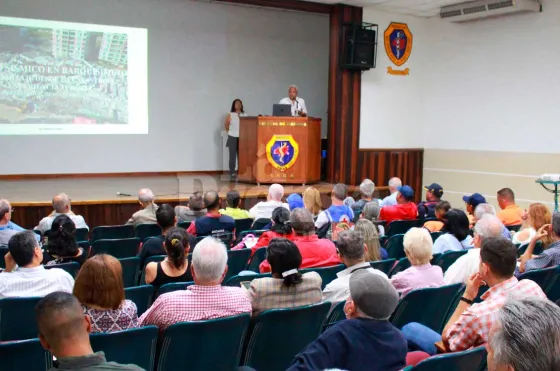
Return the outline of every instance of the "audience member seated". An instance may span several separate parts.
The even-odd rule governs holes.
[[[368,247],[365,245],[363,237],[361,233],[357,231],[349,231],[340,232],[337,243],[338,247],[338,255],[340,259],[347,268],[337,274],[337,278],[328,284],[323,291],[323,301],[328,301],[334,303],[340,302],[348,299],[349,293],[349,282],[352,275],[357,271],[365,270],[383,277],[385,279],[387,279],[387,275],[379,270],[372,268],[368,261],[364,261],[367,254]]]
[[[371,201],[364,205],[364,207],[360,216],[360,219],[365,219],[370,221],[374,223],[378,220],[381,209],[377,201]],[[375,224],[376,228],[380,237],[385,235],[385,229],[383,225],[379,225]]]
[[[263,201],[259,202],[249,210],[249,213],[252,218],[256,220],[259,219],[270,219],[272,215],[273,210],[278,207],[282,206],[289,210],[289,205],[282,202],[282,198],[284,194],[284,189],[282,185],[278,184],[273,184],[269,187],[267,201]]]
[[[402,180],[396,177],[394,177],[389,180],[388,185],[390,195],[386,197],[381,201],[380,206],[382,208],[386,206],[394,206],[398,204],[397,199],[398,194],[398,190],[402,185]]]
[[[478,193],[474,193],[469,196],[463,196],[463,201],[465,202],[467,214],[469,219],[470,227],[474,226],[476,222],[474,214],[476,207],[480,204],[487,203],[485,197]]]
[[[295,238],[290,222],[290,211],[283,207],[278,207],[272,212],[271,226],[270,230],[263,233],[259,238],[255,246],[252,247],[252,256],[257,249],[268,246],[271,240],[275,238],[285,238],[291,240]]]
[[[198,219],[191,223],[191,224],[186,231],[194,236],[218,236],[223,235],[226,233],[231,233],[234,239],[235,233],[235,220],[230,216],[219,214],[220,199],[218,193],[215,191],[210,191],[205,193],[204,197],[204,201],[207,212],[206,216]]]
[[[131,217],[126,224],[132,225],[135,227],[141,224],[152,224],[156,223],[156,213],[158,206],[154,201],[155,197],[152,191],[146,188],[147,189],[141,189],[138,194],[138,201],[143,209],[136,212]]]
[[[207,237],[199,242],[193,252],[191,269],[195,285],[189,287],[185,290],[176,291],[159,296],[150,308],[139,319],[141,326],[156,325],[162,330],[175,323],[214,319],[252,312],[250,301],[241,287],[220,286],[227,272],[227,252],[225,247],[218,239]]]
[[[121,365],[114,362],[107,362],[103,352],[93,352],[90,342],[89,333],[92,327],[90,318],[83,310],[77,298],[70,294],[62,292],[53,292],[40,300],[35,309],[39,334],[39,339],[44,349],[49,351],[56,359],[57,366],[50,370],[81,370],[93,371],[116,370],[143,371],[143,369],[134,365]]]
[[[13,297],[41,297],[55,291],[63,291],[71,293],[74,285],[74,280],[70,274],[61,269],[55,268],[47,270],[40,264],[43,260],[43,253],[36,239],[34,231],[23,231],[16,234],[11,238],[8,244],[8,248],[9,252],[5,255],[5,269],[0,275],[0,298]]]
[[[442,336],[427,327],[417,323],[411,323],[404,326],[402,330],[409,342],[409,347],[422,350],[432,355],[436,353],[435,343],[441,340],[446,350],[453,352],[463,351],[487,343],[489,331],[496,319],[497,313],[503,306],[508,298],[522,298],[531,297],[546,298],[541,288],[534,282],[530,280],[524,280],[518,281],[513,275],[516,267],[517,253],[515,246],[509,240],[502,237],[484,239],[480,253],[480,263],[479,272],[469,277],[464,293],[457,307],[445,326]],[[474,299],[478,296],[479,288],[486,283],[490,288],[482,297],[482,303],[474,303]]]
[[[327,239],[319,239],[315,232],[315,228],[312,215],[307,209],[299,208],[291,212],[290,217],[290,223],[295,233],[294,240],[302,256],[302,262],[301,269],[316,267],[324,267],[336,265],[341,263],[337,255],[336,247],[333,242]],[[266,260],[261,263],[259,268],[261,273],[265,273],[270,272],[270,265]]]
[[[76,228],[85,228],[89,229],[83,217],[79,215],[74,214],[71,210],[71,201],[67,194],[62,193],[57,195],[53,198],[52,203],[54,210],[49,216],[43,218],[35,228],[35,229],[39,231],[44,235],[47,231],[51,229],[51,225],[56,217],[62,214],[67,214],[74,223]]]
[[[302,262],[302,257],[296,245],[290,240],[283,238],[274,238],[267,247],[267,260],[271,268],[272,277],[252,280],[250,286],[247,292],[248,297],[251,301],[253,315],[257,315],[262,312],[270,309],[287,308],[292,308],[317,303],[321,301],[321,286],[322,280],[318,273],[314,272],[309,272],[302,275],[298,270]]]
[[[483,203],[478,205],[475,207],[473,215],[474,215],[474,221],[475,225],[484,215],[489,215],[496,216],[496,211],[493,205],[487,203]],[[502,237],[506,238],[511,240],[511,236],[510,232],[505,225],[504,226],[502,222],[502,234],[501,232]]]
[[[155,291],[164,284],[178,282],[188,282],[193,281],[191,270],[187,259],[187,255],[189,250],[189,240],[186,231],[181,228],[173,228],[166,234],[164,245],[167,257],[162,262],[151,262],[147,264],[145,278],[146,284],[150,284],[155,287]]]
[[[473,242],[474,248],[469,249],[467,253],[457,259],[446,271],[444,277],[444,281],[446,285],[458,283],[466,284],[469,278],[474,274],[478,273],[480,262],[480,251],[484,239],[491,237],[498,237],[502,236],[503,224],[495,215],[487,214],[482,216],[477,222],[474,228],[474,235]],[[489,205],[487,204],[482,204],[477,207],[477,211],[482,205]]]
[[[138,327],[137,305],[130,300],[125,300],[124,288],[121,263],[114,256],[103,254],[98,254],[87,260],[76,277],[73,293],[83,306],[84,312],[91,319],[91,333],[104,332],[112,332],[125,330]]]
[[[354,212],[362,211],[365,205],[369,202],[373,201],[372,197],[375,190],[375,185],[373,181],[369,179],[364,179],[359,187],[361,199],[355,202],[352,206]]]
[[[522,217],[524,213],[522,209],[515,203],[515,199],[514,192],[509,188],[504,188],[497,192],[497,196],[498,204],[502,210],[497,213],[498,218],[502,221],[505,226],[522,225]]]
[[[89,252],[78,246],[76,239],[76,229],[74,223],[68,215],[62,214],[56,217],[53,222],[49,234],[48,241],[43,258],[43,264],[48,265],[53,265],[65,263],[76,262],[82,266],[88,257],[88,253]]]
[[[443,272],[441,267],[431,265],[433,242],[429,233],[426,229],[420,228],[412,228],[405,234],[403,242],[405,254],[412,266],[404,271],[398,273],[391,278],[391,282],[398,292],[403,296],[416,289],[441,287],[444,283],[443,278]]]
[[[500,311],[489,335],[487,362],[489,371],[525,371],[548,370],[560,370],[560,308],[550,301],[536,298],[523,298],[523,299],[507,301]]]
[[[354,214],[351,208],[345,205],[344,201],[347,196],[348,190],[346,185],[339,183],[334,186],[331,196],[331,206],[319,214],[315,224],[316,228],[318,229],[332,222],[351,222],[354,218]]]
[[[388,254],[386,250],[381,247],[379,240],[379,235],[377,231],[377,227],[369,220],[365,219],[361,219],[354,225],[354,231],[360,233],[364,241],[364,243],[367,248],[366,254],[365,255],[366,261],[372,262],[377,261],[384,260],[388,258]]]
[[[441,201],[436,204],[435,209],[435,217],[438,219],[425,222],[423,226],[426,229],[430,232],[439,232],[443,229],[447,215],[447,213],[451,208],[450,202],[445,201]]]
[[[352,209],[353,206],[356,202],[352,196],[347,196],[343,201],[343,205],[344,205]]]
[[[560,265],[560,212],[555,212],[552,217],[552,224],[548,224],[541,227],[531,241],[525,252],[520,259],[519,273],[523,273],[528,271]],[[552,243],[539,255],[533,255],[534,250],[537,242],[546,238],[551,235]]]
[[[407,352],[407,343],[402,333],[389,322],[389,318],[397,306],[399,298],[397,292],[387,279],[366,270],[360,270],[351,275],[349,282],[349,297],[346,302],[344,309],[347,319],[335,324],[327,330],[317,339],[296,356],[288,371],[307,370],[323,370],[327,369],[396,371],[404,369]]]
[[[529,206],[528,212],[524,213],[523,218],[522,226],[519,232],[515,233],[512,238],[512,242],[515,244],[525,244],[530,242],[540,228],[544,225],[551,223],[552,216],[549,208],[541,203],[534,203]],[[545,236],[542,241],[544,248],[548,247],[551,243],[551,236]]]
[[[386,206],[381,209],[379,218],[386,221],[388,226],[392,221],[399,220],[416,220],[418,215],[417,205],[413,202],[414,196],[414,191],[410,186],[406,185],[398,188],[397,197],[397,204],[393,206]]]
[[[469,221],[467,216],[464,211],[457,209],[451,209],[446,214],[447,218],[443,231],[445,233],[436,240],[433,247],[433,253],[443,253],[447,251],[459,251],[472,248],[472,238],[469,234]]]
[[[10,238],[18,232],[18,231],[9,227],[11,220],[11,215],[13,211],[10,203],[5,199],[0,199],[0,245],[8,245]]]
[[[436,183],[432,183],[431,185],[423,187],[426,191],[426,201],[423,201],[418,204],[418,215],[420,219],[431,218],[436,218],[436,205],[440,202],[443,195],[443,189],[440,185]]]
[[[251,218],[248,211],[240,208],[241,200],[241,196],[237,190],[232,190],[227,193],[226,198],[226,208],[219,210],[222,215],[226,215],[231,217],[234,219],[246,219]]]
[[[293,210],[297,208],[303,208],[304,206],[303,200],[302,196],[296,193],[293,193],[288,196],[286,200],[289,206],[289,210]]]
[[[303,200],[305,208],[310,211],[313,216],[314,220],[318,217],[319,214],[322,210],[322,203],[320,193],[315,187],[309,187],[304,190],[303,196]]]
[[[189,198],[188,207],[181,205],[175,207],[175,213],[177,216],[179,222],[192,222],[202,217],[206,216],[207,211],[204,205],[204,201],[203,196],[201,192],[196,192]]]

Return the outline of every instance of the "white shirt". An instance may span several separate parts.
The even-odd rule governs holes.
[[[445,285],[448,285],[458,283],[466,284],[467,279],[473,274],[478,273],[479,269],[480,257],[480,248],[475,248],[468,250],[467,254],[460,257],[448,268],[444,275],[444,279]]]
[[[397,205],[397,196],[398,192],[394,192],[394,193],[386,197],[381,201],[380,206],[381,208],[387,206],[392,206]]]
[[[282,99],[279,103],[280,104],[286,104],[291,105],[292,116],[299,116],[298,111],[303,111],[307,115],[307,111],[306,107],[305,102],[302,98],[296,97],[295,101],[293,101],[288,97]]]
[[[6,272],[0,273],[0,298],[13,297],[43,297],[55,291],[61,291],[69,293],[73,293],[74,280],[70,274],[63,270],[58,268],[46,269],[41,265],[33,268],[26,268],[18,267],[14,272],[10,273]]]
[[[344,301],[350,296],[349,286],[349,282],[351,275],[354,271],[364,269],[388,279],[387,275],[381,271],[370,267],[370,262],[363,262],[350,267],[338,273],[336,279],[327,284],[323,292],[323,301],[327,301],[334,303]]]
[[[35,229],[40,231],[44,234],[47,231],[51,229],[52,224],[54,220],[57,216],[62,215],[61,213],[56,213],[52,216],[48,216],[42,219],[39,224]],[[76,229],[81,228],[85,228],[89,230],[89,228],[85,222],[84,218],[82,216],[69,213],[70,214],[65,214],[74,222]]]
[[[273,210],[280,206],[284,207],[289,210],[289,205],[280,201],[274,201],[262,201],[258,203],[249,210],[250,217],[256,220],[262,218],[271,219]]]
[[[239,135],[240,117],[247,116],[243,113],[239,114],[235,112],[230,112],[230,124],[229,128],[228,135],[234,137],[239,137]]]
[[[452,233],[446,233],[437,238],[433,246],[433,254],[439,253],[443,253],[447,251],[461,251],[467,249],[473,248],[472,241],[472,236],[467,236],[463,241],[459,241]]]
[[[512,243],[515,244],[525,244],[530,242],[537,233],[537,232],[534,228],[530,227],[527,230],[529,234],[528,238],[524,240],[519,240],[519,236],[522,231],[517,232],[513,235],[512,239]]]

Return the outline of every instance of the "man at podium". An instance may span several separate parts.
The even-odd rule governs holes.
[[[307,111],[304,99],[298,97],[298,89],[296,85],[291,85],[289,88],[289,96],[281,100],[278,104],[284,104],[291,105],[292,116],[296,116],[307,117]]]

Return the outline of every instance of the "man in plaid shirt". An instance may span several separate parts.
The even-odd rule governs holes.
[[[552,219],[552,224],[547,224],[541,227],[531,241],[525,252],[520,259],[521,263],[519,269],[519,273],[539,269],[560,265],[560,212],[554,212]],[[537,242],[549,235],[552,237],[553,243],[539,255],[533,255],[534,250]]]
[[[403,327],[402,331],[409,342],[409,346],[422,350],[432,355],[438,353],[434,343],[443,340],[443,345],[447,351],[461,351],[487,343],[490,329],[495,322],[499,311],[504,305],[508,298],[521,298],[534,297],[546,299],[546,295],[536,283],[530,280],[519,281],[514,276],[517,258],[515,246],[507,239],[502,237],[484,238],[480,253],[480,263],[479,272],[473,275],[468,279],[466,289],[455,311],[445,327],[441,336],[432,330],[418,323],[411,323]],[[478,294],[480,286],[486,284],[491,288],[481,297],[483,301],[475,304],[474,300]]]
[[[228,287],[220,285],[227,273],[227,252],[225,247],[218,239],[207,237],[198,243],[192,254],[192,272],[195,284],[185,290],[177,291],[161,295],[145,313],[140,317],[139,322],[141,326],[156,325],[162,330],[175,323],[205,320],[226,317],[246,313],[251,314],[252,310],[250,301],[241,287]]]

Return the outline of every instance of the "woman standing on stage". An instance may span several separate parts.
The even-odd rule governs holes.
[[[229,170],[231,179],[234,180],[236,179],[236,164],[238,152],[239,134],[240,117],[245,116],[242,101],[239,99],[235,99],[232,103],[230,111],[225,120],[225,129],[228,133],[228,137],[226,147],[230,148],[229,149]]]

